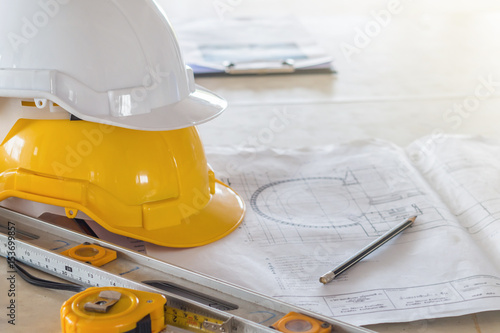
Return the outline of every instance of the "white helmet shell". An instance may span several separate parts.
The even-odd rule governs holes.
[[[195,85],[193,72],[184,62],[174,33],[164,13],[153,0],[15,0],[0,3],[0,40],[0,97],[8,97],[50,100],[80,119],[132,129],[147,130],[171,130],[200,124],[219,115],[227,106],[226,101],[205,89]]]

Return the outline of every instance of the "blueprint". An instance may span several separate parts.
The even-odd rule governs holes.
[[[236,231],[219,241],[202,247],[186,249],[169,249],[150,244],[146,244],[148,254],[174,264],[259,292],[338,319],[358,325],[419,320],[500,309],[500,143],[481,138],[451,137],[423,138],[404,149],[379,140],[363,141],[311,150],[241,150],[230,148],[207,148],[207,156],[219,179],[229,185],[244,198],[248,209],[245,220]],[[319,277],[395,225],[416,214],[417,218],[414,225],[325,286],[318,281]]]

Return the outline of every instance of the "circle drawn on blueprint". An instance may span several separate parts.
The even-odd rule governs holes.
[[[351,221],[344,219],[337,221],[332,218],[350,207],[349,194],[346,189],[343,179],[331,177],[308,177],[278,181],[267,184],[261,187],[254,192],[250,200],[251,207],[256,213],[265,218],[283,224],[307,228],[332,228],[343,227],[356,224]]]

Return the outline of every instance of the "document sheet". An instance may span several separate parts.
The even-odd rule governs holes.
[[[198,248],[172,249],[146,244],[147,253],[171,263],[277,298],[337,319],[359,325],[389,322],[398,322],[459,315],[475,312],[500,309],[500,143],[477,137],[440,136],[424,138],[403,149],[390,143],[374,140],[311,150],[241,150],[230,148],[207,148],[207,156],[219,179],[228,184],[244,198],[247,208],[245,220],[237,230],[219,241]],[[327,285],[319,283],[319,277],[403,220],[414,215],[418,216],[413,226],[377,250]]]

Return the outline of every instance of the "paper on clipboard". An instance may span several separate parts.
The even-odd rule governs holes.
[[[319,72],[332,73],[332,58],[316,43],[295,18],[291,17],[281,17],[279,18],[244,18],[223,20],[211,19],[189,22],[179,22],[175,27],[179,42],[187,64],[194,70],[195,75],[240,74],[257,74]]]

